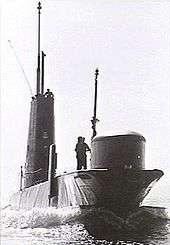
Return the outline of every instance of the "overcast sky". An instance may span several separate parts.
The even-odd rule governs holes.
[[[51,89],[55,95],[55,106],[56,140],[58,156],[58,163],[60,170],[76,169],[76,160],[74,150],[78,135],[84,135],[89,146],[92,133],[90,121],[93,113],[94,79],[95,68],[99,67],[98,88],[98,104],[97,115],[100,120],[97,127],[98,134],[108,131],[113,135],[115,131],[129,130],[142,133],[146,139],[146,169],[158,168],[168,172],[170,161],[170,29],[170,1],[67,1],[47,0],[42,2],[41,27],[41,48],[47,55],[45,59],[45,87]],[[28,86],[14,54],[14,50],[9,45],[8,40],[10,40],[29,80],[34,94],[35,92],[36,79],[37,45],[37,1],[29,0],[2,1],[1,56],[2,71],[1,76],[1,150],[2,196],[3,200],[7,200],[11,194],[19,189],[19,168],[25,161],[31,96]]]

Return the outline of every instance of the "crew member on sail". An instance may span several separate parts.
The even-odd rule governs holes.
[[[83,166],[84,169],[87,169],[87,158],[86,151],[91,151],[89,147],[85,142],[85,138],[80,136],[78,138],[78,143],[76,145],[75,152],[76,150],[77,166],[77,170],[81,170]]]

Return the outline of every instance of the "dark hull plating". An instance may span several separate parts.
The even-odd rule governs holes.
[[[115,172],[105,169],[97,170],[83,170],[61,175],[54,178],[53,183],[51,202],[51,206],[58,208],[69,207],[77,207],[86,208],[90,207],[105,208],[112,211],[119,216],[126,216],[129,212],[133,211],[139,207],[145,197],[151,189],[153,185],[163,174],[163,172],[159,170],[147,170],[135,171],[128,170],[121,172]],[[10,200],[11,206],[16,209],[30,209],[34,207],[44,208],[49,206],[49,202],[48,198],[49,194],[49,183],[47,180],[46,182],[27,188],[13,195]]]

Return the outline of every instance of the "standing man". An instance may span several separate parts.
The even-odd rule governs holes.
[[[86,151],[91,151],[89,147],[85,142],[85,138],[80,136],[78,138],[78,143],[76,145],[75,152],[76,150],[77,166],[77,170],[81,170],[83,166],[84,169],[87,169],[87,158]]]

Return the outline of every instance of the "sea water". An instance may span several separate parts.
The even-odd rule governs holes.
[[[44,209],[35,208],[28,211],[23,210],[17,211],[13,210],[9,207],[2,210],[1,213],[1,245],[44,245],[85,244],[103,244],[126,245],[170,245],[170,224],[168,216],[164,214],[168,212],[170,207],[169,205],[168,186],[163,186],[157,189],[144,203],[147,207],[132,215],[125,221],[118,217],[112,212],[102,209],[94,209],[82,210],[78,208],[72,208],[56,209],[51,207]],[[167,209],[162,208],[162,206],[166,207]]]

